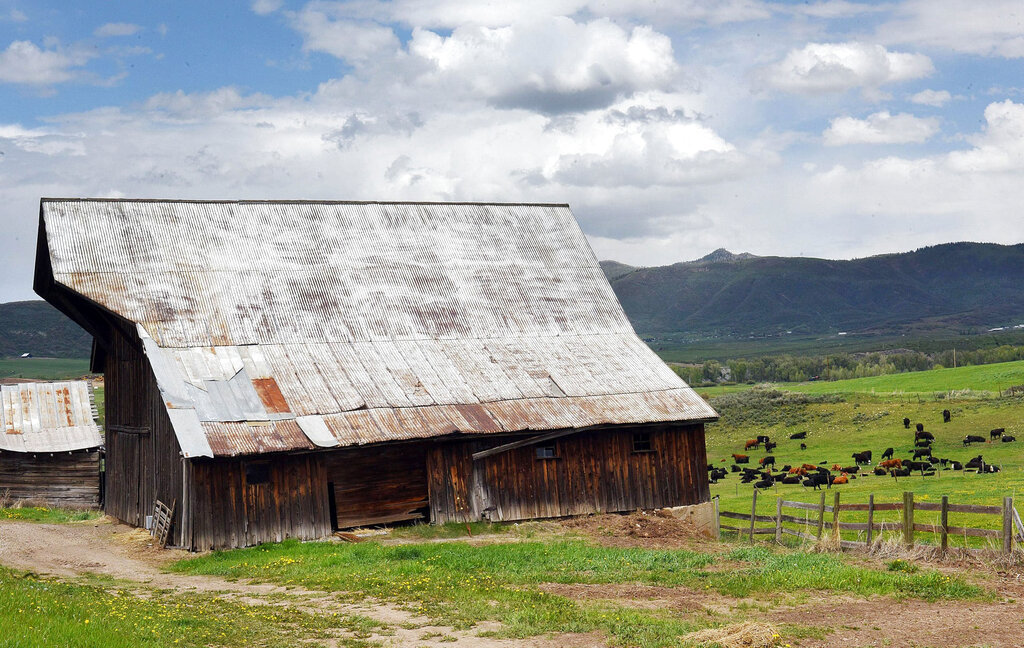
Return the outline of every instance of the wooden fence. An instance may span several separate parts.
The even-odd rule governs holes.
[[[1012,497],[1004,497],[1002,506],[950,504],[947,496],[943,496],[940,503],[915,501],[913,492],[904,492],[902,502],[875,503],[873,495],[869,495],[867,503],[840,503],[840,492],[833,492],[833,502],[831,506],[826,505],[826,494],[822,491],[818,504],[777,499],[775,515],[757,515],[758,492],[754,491],[750,513],[719,510],[719,528],[749,535],[750,541],[757,535],[773,535],[776,542],[781,542],[783,535],[790,535],[814,542],[822,539],[825,530],[829,530],[844,548],[864,548],[872,544],[876,532],[901,532],[904,546],[911,547],[915,546],[915,531],[938,535],[940,550],[947,551],[949,536],[982,537],[1001,540],[1001,552],[1011,553],[1015,542],[1024,543],[1024,525],[1014,506]],[[950,526],[948,520],[950,513],[1001,515],[1002,529]],[[915,522],[915,511],[928,511],[939,512],[939,525]],[[875,522],[875,512],[901,511],[901,522]],[[844,511],[867,512],[867,522],[844,522],[839,518]],[[841,531],[864,531],[866,536],[866,541],[843,540],[839,535]],[[808,513],[803,517],[783,513],[786,508],[815,512],[813,519]],[[743,526],[729,526],[721,523],[721,518],[740,520],[750,523]],[[785,523],[802,525],[803,530],[788,528]],[[771,527],[757,527],[758,522],[772,523]]]

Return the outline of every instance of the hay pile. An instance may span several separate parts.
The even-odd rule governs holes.
[[[777,629],[771,624],[752,622],[740,623],[719,628],[707,629],[692,633],[685,637],[686,642],[698,648],[708,648],[720,646],[724,648],[773,648],[779,645],[780,635]]]

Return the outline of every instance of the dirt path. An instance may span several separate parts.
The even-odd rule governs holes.
[[[348,604],[339,602],[330,593],[305,590],[301,588],[231,581],[216,577],[163,573],[163,565],[189,556],[185,551],[155,549],[147,532],[105,520],[65,524],[45,524],[0,520],[0,564],[20,570],[68,578],[90,574],[101,574],[149,588],[180,592],[216,592],[247,605],[285,605],[311,613],[360,614],[388,624],[395,634],[372,637],[387,646],[405,646],[483,648],[502,648],[513,646],[547,648],[575,646],[605,646],[600,637],[578,636],[569,638],[514,641],[479,637],[476,633],[496,628],[495,624],[480,624],[473,630],[461,631],[430,625],[428,620],[394,606],[368,603]]]

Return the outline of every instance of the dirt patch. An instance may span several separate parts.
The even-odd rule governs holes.
[[[641,511],[627,514],[609,514],[585,516],[567,519],[560,521],[561,526],[585,536],[604,546],[685,549],[699,550],[707,546],[708,540],[695,531],[692,526],[675,518],[668,514],[657,511]]]

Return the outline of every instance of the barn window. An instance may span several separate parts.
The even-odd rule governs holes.
[[[546,443],[544,444],[540,444],[536,446],[536,457],[539,459],[553,459],[557,458],[556,447],[554,443]]]
[[[652,452],[653,448],[650,433],[648,432],[635,432],[632,440],[633,448],[634,453]]]
[[[261,461],[259,462],[246,462],[245,467],[246,484],[250,485],[256,485],[270,483],[270,461]]]

